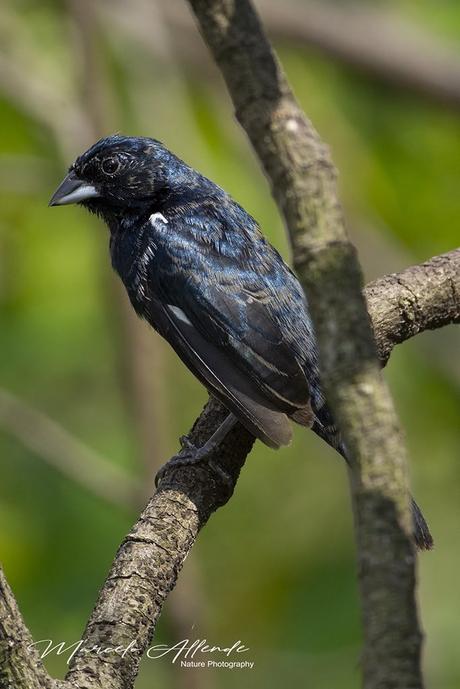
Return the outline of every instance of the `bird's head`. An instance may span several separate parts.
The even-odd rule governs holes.
[[[170,186],[171,175],[182,167],[187,167],[171,153],[159,142],[151,138],[121,136],[117,135],[102,139],[77,158],[50,201],[51,206],[77,203],[86,207],[90,210],[106,217],[119,211],[130,209],[136,212],[154,204]]]

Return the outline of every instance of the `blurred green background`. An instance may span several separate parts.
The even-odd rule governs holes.
[[[7,0],[0,9],[0,529],[0,558],[35,639],[77,641],[117,548],[152,488],[155,469],[178,447],[177,437],[187,431],[206,399],[205,392],[155,334],[134,319],[109,264],[106,227],[79,208],[49,209],[46,203],[74,157],[101,135],[119,132],[157,137],[188,162],[226,188],[256,218],[271,241],[289,257],[283,226],[249,145],[234,120],[228,96],[182,1]],[[305,682],[316,689],[359,686],[360,621],[348,487],[343,462],[317,438],[297,427],[291,448],[274,453],[258,443],[245,466],[232,501],[209,520],[164,610],[155,643],[206,638],[212,644],[230,644],[239,639],[251,650],[242,658],[256,662],[253,670],[180,671],[169,659],[144,661],[137,686],[218,689],[245,686],[255,689]],[[367,66],[365,50],[355,66],[304,32],[311,3],[292,0],[274,3],[257,3],[300,101],[334,154],[351,235],[359,250],[367,280],[456,247],[460,240],[460,99],[446,99]],[[419,559],[419,596],[426,641],[424,662],[428,686],[447,689],[460,687],[460,604],[458,580],[460,565],[460,395],[460,333],[453,327],[418,337],[395,350],[386,372],[408,437],[413,490],[429,521],[437,546]],[[314,10],[337,12],[338,31],[347,14],[356,18],[356,41],[377,31],[381,42],[368,42],[391,61],[399,44],[412,53],[412,68],[423,71],[438,53],[460,70],[460,4],[454,0],[323,3]],[[46,662],[51,672],[63,674],[66,660],[50,656]]]

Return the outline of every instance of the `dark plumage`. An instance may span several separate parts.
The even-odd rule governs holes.
[[[191,371],[235,416],[247,429],[266,444],[276,448],[289,442],[291,436],[290,419],[310,427],[345,457],[345,451],[321,390],[315,340],[306,300],[298,280],[276,250],[263,237],[255,220],[223,190],[180,160],[159,142],[148,138],[113,136],[98,142],[77,159],[51,201],[51,205],[79,203],[105,220],[110,230],[110,249],[113,266],[122,279],[136,312],[150,323],[172,346]],[[415,539],[420,547],[430,547],[431,536],[420,512],[414,507]]]

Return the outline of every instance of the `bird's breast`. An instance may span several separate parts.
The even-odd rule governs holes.
[[[148,303],[152,297],[148,279],[149,267],[154,259],[155,251],[155,246],[148,234],[142,230],[137,232],[131,231],[121,231],[112,235],[110,243],[110,250],[113,267],[121,278],[128,293],[131,303],[139,315],[144,315]]]

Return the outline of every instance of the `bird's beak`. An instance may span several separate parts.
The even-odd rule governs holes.
[[[66,205],[80,202],[92,198],[98,198],[100,195],[94,186],[83,181],[76,176],[74,172],[70,172],[64,179],[53,195],[48,206]]]

